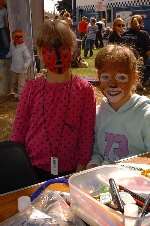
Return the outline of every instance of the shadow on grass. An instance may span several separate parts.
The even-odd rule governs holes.
[[[83,59],[88,63],[88,68],[72,68],[72,70],[73,74],[78,75],[80,75],[82,77],[88,77],[92,78],[97,79],[97,76],[95,66],[94,67],[95,61],[95,57],[98,52],[98,50],[94,50],[93,53],[94,53],[92,57],[90,57],[84,58],[83,55],[83,50],[81,54]]]

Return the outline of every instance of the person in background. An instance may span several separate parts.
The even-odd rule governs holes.
[[[88,25],[89,21],[88,23],[88,18],[84,16],[83,16],[81,20],[78,25],[78,30],[79,36],[82,41],[82,48],[84,51],[85,45],[86,36]]]
[[[8,29],[9,31],[8,27],[8,23],[7,10],[5,6],[5,2],[4,0],[0,0],[0,58],[2,57],[4,58],[7,53],[8,53],[10,44],[9,40]]]
[[[150,84],[150,37],[148,32],[144,30],[143,25],[144,27],[143,17],[140,15],[135,15],[131,17],[131,20],[130,27],[123,35],[123,42],[127,45],[133,48],[136,55],[138,58],[139,56],[143,59],[145,71],[144,72],[142,81],[144,86],[148,81],[148,84]]]
[[[7,56],[7,57],[11,57],[11,67],[10,69],[12,73],[12,75],[10,83],[10,94],[14,96],[16,98],[20,97],[20,95],[25,84],[27,79],[27,75],[28,69],[31,63],[31,57],[28,49],[24,41],[24,32],[20,29],[16,29],[16,30],[12,32],[12,45],[10,46],[10,50]],[[17,83],[17,88],[16,86]]]
[[[73,23],[69,12],[64,12],[63,17],[63,18],[72,29],[72,27]]]
[[[97,70],[99,81],[99,87],[104,96],[105,96],[97,110],[96,126],[95,131],[95,141],[93,153],[91,160],[86,167],[89,168],[104,164],[112,163],[118,160],[140,154],[150,151],[150,99],[144,96],[141,96],[135,93],[136,86],[139,79],[139,76],[137,68],[137,60],[133,52],[128,47],[116,45],[108,45],[101,49],[97,55],[95,61],[95,66]]]
[[[81,20],[78,25],[78,29],[79,35],[81,40],[83,40],[87,32],[88,23],[87,18],[88,17],[83,16]]]
[[[96,23],[96,24],[98,28],[96,35],[95,46],[96,48],[100,48],[104,47],[103,38],[103,34],[105,29],[105,25],[103,21],[101,21],[101,20]]]
[[[33,50],[34,51],[34,55],[35,65],[35,69],[36,73],[40,73],[41,67],[40,57],[39,57],[37,48],[35,46]]]
[[[96,20],[95,18],[91,18],[90,21],[90,23],[88,25],[86,38],[85,43],[84,53],[84,57],[87,57],[89,50],[90,52],[90,56],[89,54],[90,58],[93,54],[93,50],[95,42],[96,36],[96,34],[98,30],[98,28],[96,24]]]
[[[117,44],[121,44],[123,41],[122,36],[125,30],[124,31],[125,27],[125,23],[124,20],[120,17],[117,18],[116,17],[113,23],[113,30],[110,35],[109,38],[108,42],[111,43]]]
[[[68,12],[66,11],[68,10],[64,9],[60,11],[62,12],[59,13],[59,17],[62,21],[64,19],[63,15],[64,17],[64,13]]]
[[[64,20],[60,20],[44,22],[37,39],[37,46],[39,50],[40,56],[47,70],[47,80],[44,76],[28,82],[23,92],[18,106],[11,136],[11,140],[18,143],[24,144],[29,157],[34,168],[38,176],[40,182],[50,178],[75,172],[84,169],[91,157],[93,141],[95,119],[96,103],[93,89],[91,84],[77,76],[72,74],[71,69],[72,54],[76,45],[76,36]]]
[[[112,31],[112,28],[108,26],[105,28],[105,32],[103,34],[103,41],[105,47],[108,43],[109,37]]]

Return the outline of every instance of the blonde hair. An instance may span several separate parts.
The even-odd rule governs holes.
[[[131,24],[134,20],[138,20],[137,21],[140,25],[143,21],[143,17],[140,15],[133,15],[131,18]]]
[[[37,46],[40,50],[43,47],[48,47],[53,46],[56,42],[60,44],[59,45],[67,47],[73,50],[75,50],[74,49],[76,45],[76,37],[73,31],[71,30],[66,21],[57,19],[58,20],[51,21],[53,20],[46,21],[42,26],[39,33],[37,40]]]
[[[135,74],[136,76],[135,84],[137,84],[138,81],[139,83],[138,66],[138,61],[133,52],[131,49],[125,46],[117,45],[108,45],[102,48],[101,48],[97,55],[95,59],[95,68],[101,71],[106,64],[123,64],[128,70],[129,74]],[[109,65],[108,66],[109,68]]]

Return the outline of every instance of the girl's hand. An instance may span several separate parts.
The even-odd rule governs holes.
[[[77,167],[76,172],[79,172],[86,169],[85,165],[80,165],[80,163]]]
[[[98,166],[99,165],[92,163],[94,164],[90,163],[88,165],[87,163],[86,169],[90,169]]]

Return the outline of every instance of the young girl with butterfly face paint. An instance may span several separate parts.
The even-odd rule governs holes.
[[[87,168],[95,167],[102,164],[109,163],[128,157],[150,151],[150,102],[149,98],[136,94],[135,91],[136,86],[139,79],[137,67],[137,60],[132,51],[128,48],[124,46],[108,45],[100,50],[95,59],[95,65],[97,70],[100,83],[99,86],[102,93],[105,96],[97,110],[96,126],[95,131],[95,140],[94,149],[91,161],[88,163]]]
[[[34,167],[39,177],[39,181],[58,176],[67,174],[84,169],[91,157],[94,130],[96,106],[94,94],[92,86],[86,81],[77,76],[72,75],[70,67],[73,51],[76,44],[76,37],[66,22],[61,20],[57,20],[53,21],[47,21],[42,27],[37,40],[37,44],[41,58],[47,70],[47,79],[44,77],[37,78],[36,80],[29,81],[23,92],[17,111],[12,133],[11,140],[25,145],[27,152]]]

